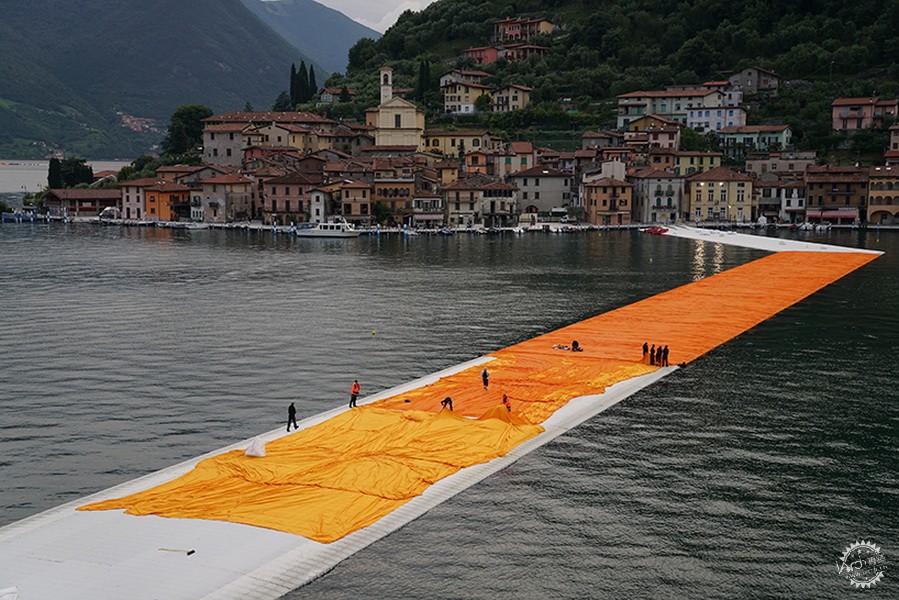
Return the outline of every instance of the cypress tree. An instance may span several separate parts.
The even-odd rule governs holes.
[[[309,69],[309,82],[308,97],[306,98],[306,102],[310,101],[317,92],[317,84],[314,69],[314,65],[310,64]]]
[[[51,189],[59,189],[63,187],[63,182],[61,168],[61,161],[57,158],[51,158],[49,163],[48,182],[48,187]]]
[[[292,107],[299,103],[298,92],[298,86],[297,72],[295,63],[292,63],[290,73],[289,91]]]
[[[308,71],[304,61],[302,61],[298,73],[298,78],[299,82],[298,87],[298,100],[297,104],[305,102],[308,96],[309,80]]]

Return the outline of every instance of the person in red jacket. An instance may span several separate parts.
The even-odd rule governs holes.
[[[349,406],[351,408],[356,407],[356,402],[359,394],[361,390],[361,387],[358,380],[354,380],[354,381],[351,387],[351,396]]]

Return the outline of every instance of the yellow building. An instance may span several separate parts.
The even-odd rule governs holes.
[[[498,138],[491,135],[485,130],[460,130],[458,131],[428,131],[424,133],[422,150],[428,152],[438,151],[447,156],[458,156],[461,148],[466,152],[496,149],[502,141]]]
[[[707,171],[721,166],[722,153],[716,152],[685,151],[677,151],[674,156],[674,161],[673,170],[675,174],[684,176]]]
[[[584,185],[585,194],[584,203],[586,221],[590,223],[600,225],[621,225],[630,224],[633,194],[633,185],[625,181],[609,178],[596,179]]]
[[[753,180],[750,176],[725,167],[717,167],[710,170],[687,177],[685,196],[688,214],[693,221],[725,221],[748,222],[754,220],[755,216],[753,206]]]
[[[375,146],[412,146],[419,149],[422,145],[422,138],[425,127],[425,121],[424,112],[414,104],[402,98],[393,96],[392,71],[391,67],[383,67],[380,71],[381,102],[378,107],[366,110],[366,123],[374,128]]]
[[[486,95],[489,99],[491,96],[491,88],[483,84],[465,81],[450,81],[441,88],[444,100],[444,112],[452,114],[472,114],[476,113],[475,102],[482,95]]]
[[[523,109],[529,105],[531,100],[530,96],[533,89],[527,86],[516,84],[510,84],[493,90],[492,95],[492,112],[506,112]]]

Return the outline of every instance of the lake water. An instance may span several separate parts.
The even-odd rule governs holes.
[[[0,158],[0,194],[9,193],[31,193],[38,192],[47,186],[47,180],[50,161],[7,159]],[[106,169],[118,171],[122,167],[131,163],[120,161],[86,161],[92,167],[95,173]]]
[[[522,236],[364,237],[354,240],[302,240],[260,232],[99,228],[84,224],[4,224],[0,226],[0,450],[0,525],[279,426],[292,400],[303,417],[343,404],[354,377],[371,393],[751,260],[762,253],[628,232]],[[856,592],[836,572],[836,557],[850,542],[872,538],[892,561],[899,551],[899,465],[896,349],[899,342],[899,233],[846,232],[801,235],[845,245],[884,249],[885,256],[548,444],[353,557],[287,598],[537,598],[634,597],[723,598],[744,597],[845,598]],[[898,584],[889,574],[870,595],[896,598]]]

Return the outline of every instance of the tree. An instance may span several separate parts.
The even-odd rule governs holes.
[[[491,97],[487,94],[480,94],[475,100],[474,107],[477,112],[489,112],[491,105]]]
[[[392,217],[392,213],[389,206],[380,201],[375,203],[372,207],[372,215],[375,219],[377,223],[381,223],[382,224]]]
[[[430,66],[428,60],[422,60],[419,64],[419,71],[416,90],[416,98],[423,101],[430,87]]]
[[[314,65],[310,65],[309,69],[308,84],[308,95],[304,101],[309,102],[318,90],[314,68]]]
[[[281,112],[282,111],[288,111],[293,109],[290,96],[287,91],[282,91],[278,96],[273,106],[272,110]]]
[[[6,202],[4,200],[0,199],[0,212],[9,213],[13,212],[13,208]]]
[[[245,104],[244,108],[244,112],[255,112],[254,108],[251,103],[248,100]]]
[[[291,105],[294,106],[300,103],[300,97],[298,84],[299,82],[295,63],[292,63],[290,71],[289,90]]]
[[[305,61],[301,61],[301,65],[297,74],[298,80],[298,90],[297,103],[294,105],[306,102],[308,100],[309,80],[309,74],[306,66]]]
[[[165,155],[172,156],[178,156],[186,154],[198,154],[203,142],[203,120],[212,116],[214,111],[204,105],[194,104],[188,104],[180,107],[174,112],[170,120],[168,131],[162,143],[162,148]]]
[[[87,165],[85,159],[81,158],[70,157],[62,160],[60,164],[60,173],[65,187],[74,187],[80,184],[89,184],[93,182],[93,171],[91,167]]]
[[[61,164],[59,158],[52,158],[49,163],[48,180],[48,187],[51,189],[58,189],[63,187],[63,183],[61,171]]]
[[[341,89],[339,99],[342,103],[351,101],[351,97],[348,88],[344,85]]]

